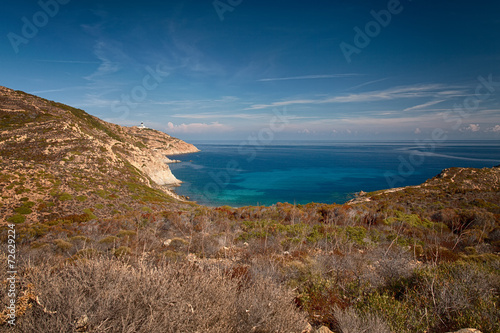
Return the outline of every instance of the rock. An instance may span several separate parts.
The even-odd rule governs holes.
[[[333,333],[330,329],[325,326],[322,326],[315,332],[320,333]]]
[[[310,325],[312,324],[307,323],[307,324],[306,328],[300,333],[314,333],[314,330],[312,326]]]
[[[87,332],[88,328],[88,316],[85,314],[84,314],[75,321],[75,328],[76,332]]]
[[[472,328],[467,328],[463,329],[458,330],[460,331],[452,332],[447,332],[450,333],[482,333],[482,332],[476,329]]]

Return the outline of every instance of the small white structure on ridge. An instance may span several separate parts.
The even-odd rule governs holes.
[[[143,129],[148,128],[143,124],[145,123],[141,122],[140,126],[138,126],[139,129]]]

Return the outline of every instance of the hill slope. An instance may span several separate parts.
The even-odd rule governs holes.
[[[135,208],[144,209],[174,201],[173,194],[159,185],[171,185],[180,183],[170,171],[165,155],[199,151],[196,147],[159,131],[148,129],[129,128],[105,122],[79,109],[0,86],[0,187],[2,194],[0,213],[2,217],[12,221],[34,221],[56,219],[69,215],[107,216],[125,210]]]

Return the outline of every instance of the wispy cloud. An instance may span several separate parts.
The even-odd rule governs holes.
[[[31,94],[41,94],[48,93],[61,92],[75,90],[81,90],[86,88],[82,86],[77,86],[75,87],[66,87],[62,88],[50,89],[34,91],[30,91]]]
[[[346,90],[355,90],[362,87],[376,83],[384,81],[390,78],[381,78],[383,79],[379,79],[366,82],[363,83],[355,86],[348,89]]]
[[[200,113],[196,114],[175,114],[171,116],[175,118],[196,119],[220,119],[224,118],[245,119],[250,120],[257,119],[261,119],[268,118],[270,114],[251,114],[247,113],[233,114],[211,113]]]
[[[59,63],[78,64],[98,64],[101,62],[97,61],[90,61],[72,60],[50,60],[40,59],[36,61],[42,62],[55,63]]]
[[[104,92],[106,93],[89,93],[85,94],[85,96],[84,100],[80,103],[75,104],[76,107],[100,107],[100,108],[104,107],[109,108],[113,105],[118,103],[121,101],[114,99],[104,98],[103,96],[109,93],[109,91]]]
[[[100,62],[99,66],[95,72],[85,77],[85,79],[91,81],[100,77],[117,72],[121,67],[117,60],[111,60],[112,56],[111,53],[119,53],[117,48],[107,43],[102,41],[98,41],[94,46],[94,55],[98,58]]]
[[[214,133],[229,132],[233,130],[233,128],[229,126],[222,124],[218,122],[214,122],[209,124],[205,123],[198,123],[182,124],[176,125],[171,122],[168,122],[167,127],[168,131],[172,133]]]
[[[266,78],[257,80],[257,81],[262,82],[274,81],[295,80],[316,79],[320,79],[337,78],[348,77],[359,76],[362,74],[330,74],[328,75],[315,75],[295,76],[291,77],[271,78]]]
[[[196,114],[175,114],[171,116],[175,118],[196,119],[234,119],[255,120],[270,119],[274,117],[274,114],[264,113],[255,114],[249,113],[230,113],[226,114],[220,113],[200,113]],[[285,119],[290,120],[317,119],[321,118],[314,116],[307,116],[287,115]]]
[[[406,111],[411,111],[424,109],[428,107],[433,105],[438,104],[445,101],[446,100],[439,100],[435,101],[432,101],[418,105],[404,109],[403,111],[408,112]]]
[[[356,103],[382,101],[388,101],[400,99],[431,97],[435,97],[440,92],[444,92],[448,91],[446,86],[438,84],[429,84],[425,85],[421,85],[397,87],[381,90],[360,93],[329,97],[320,99],[303,99],[289,100],[271,103],[272,104],[255,104],[246,109],[249,110],[254,110],[285,106],[301,104],[319,104],[342,103]],[[453,92],[448,94],[449,99],[457,95],[454,90]]]
[[[197,107],[210,104],[215,104],[230,103],[235,102],[239,100],[239,98],[232,96],[222,96],[224,97],[213,99],[205,99],[197,100],[195,99],[179,100],[159,101],[153,102],[150,104],[161,105],[185,106],[188,107]]]
[[[395,129],[408,130],[411,128],[411,132],[415,130],[415,124],[419,124],[420,129],[429,128],[434,128],[436,123],[440,119],[435,115],[426,114],[418,116],[412,116],[383,118],[371,115],[370,116],[348,117],[340,117],[335,119],[329,118],[307,121],[303,121],[299,123],[292,123],[286,126],[288,130],[297,130],[302,128],[306,128],[320,132],[330,132],[332,129],[341,130],[356,128],[360,130],[367,131],[381,130],[389,128]]]

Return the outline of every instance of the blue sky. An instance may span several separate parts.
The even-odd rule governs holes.
[[[420,0],[360,1],[251,1],[247,0],[135,1],[18,0],[3,4],[0,16],[0,85],[21,90],[78,107],[105,120],[123,125],[136,125],[143,121],[148,126],[187,140],[301,140],[377,140],[500,139],[500,3],[496,1],[449,1],[433,2]]]

